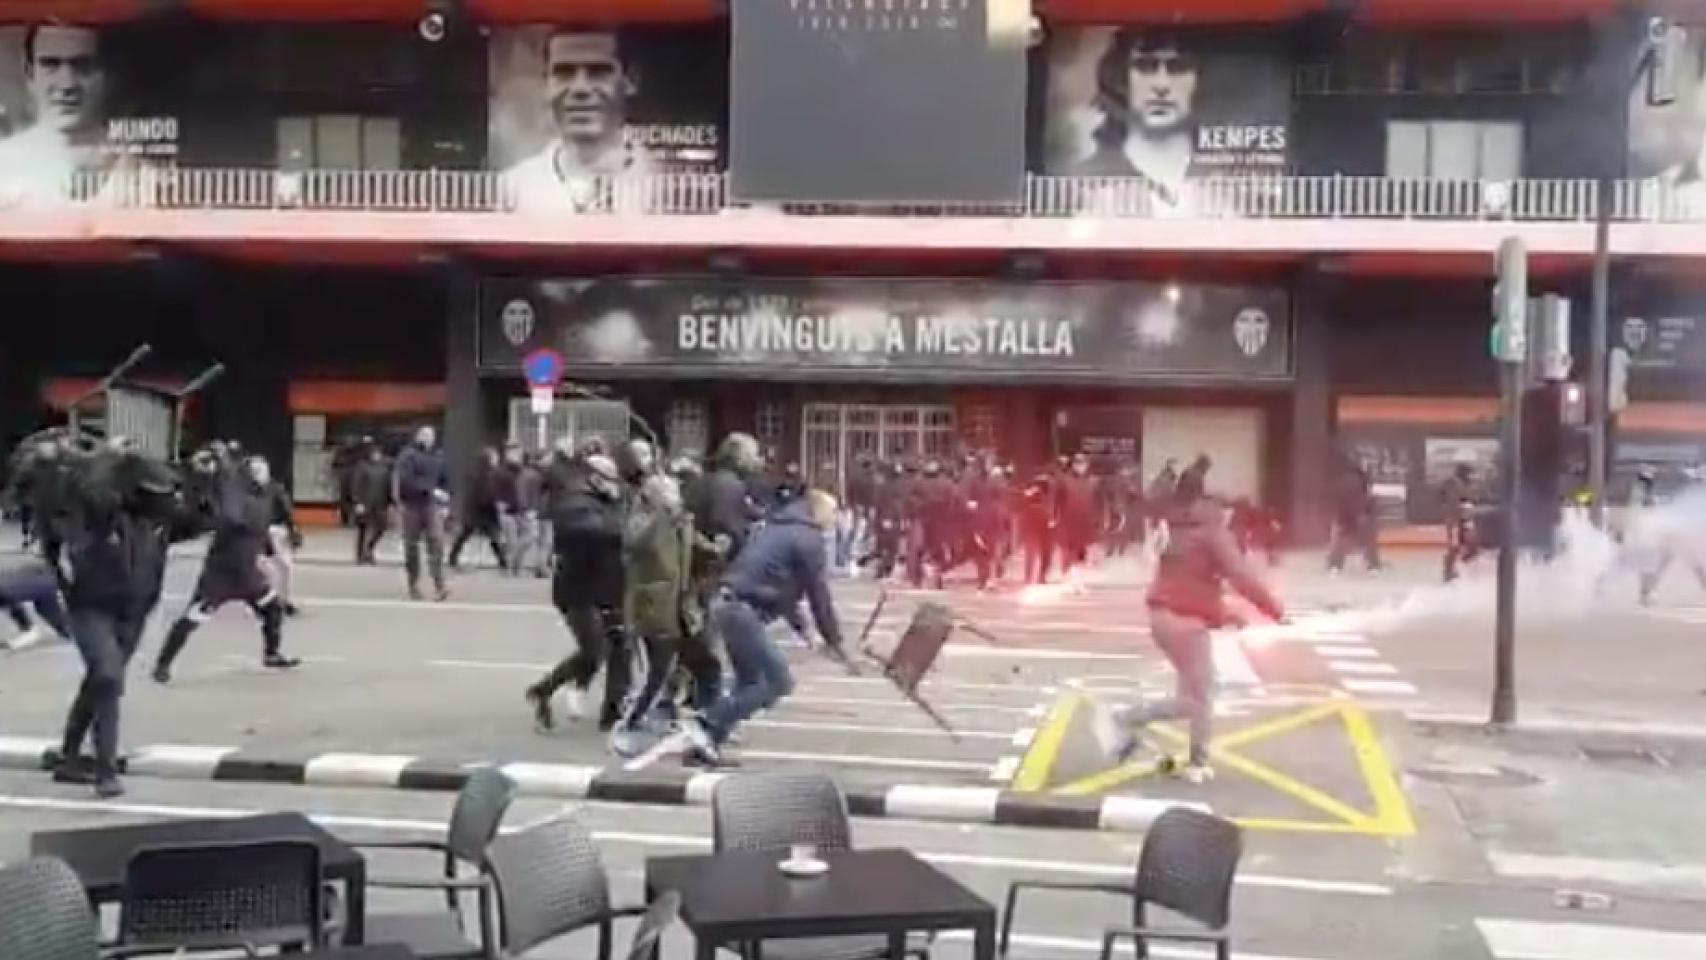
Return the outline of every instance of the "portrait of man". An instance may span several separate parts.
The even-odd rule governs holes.
[[[566,29],[552,32],[545,41],[542,92],[554,135],[543,148],[504,171],[524,206],[581,210],[608,208],[612,203],[610,178],[648,174],[653,168],[646,152],[629,146],[624,137],[630,99],[639,93],[639,73],[624,62],[617,33]]]
[[[1706,212],[1706,28],[1673,26],[1655,49],[1656,59],[1647,67],[1655,74],[1634,85],[1630,105],[1630,145],[1634,175],[1655,177],[1670,190],[1671,199],[1685,210]]]
[[[1638,357],[1642,355],[1649,339],[1650,328],[1647,320],[1639,317],[1630,317],[1623,320],[1622,331],[1623,345],[1632,357]]]
[[[90,27],[41,23],[25,30],[21,49],[22,69],[30,114],[25,124],[0,143],[0,194],[13,201],[66,197],[73,172],[105,168],[110,159],[105,148],[105,128],[109,94],[109,73],[98,32]]]
[[[1274,38],[1212,28],[1144,25],[1071,27],[1049,32],[1046,55],[1048,68],[1044,108],[1043,167],[1047,174],[1112,180],[1087,190],[1085,212],[1113,216],[1233,216],[1254,194],[1204,187],[1198,181],[1276,176],[1286,172],[1292,103],[1288,53]]]
[[[1118,29],[1097,65],[1096,107],[1102,118],[1094,133],[1095,151],[1073,171],[1079,175],[1139,177],[1147,182],[1159,206],[1178,207],[1194,155],[1194,136],[1200,64],[1176,32],[1139,28]]]

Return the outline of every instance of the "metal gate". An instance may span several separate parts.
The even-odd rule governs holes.
[[[556,400],[541,430],[539,415],[533,414],[530,398],[514,398],[509,405],[508,440],[528,452],[542,453],[548,451],[559,438],[567,437],[575,444],[594,434],[603,439],[607,447],[613,450],[630,437],[630,421],[627,404],[618,401],[572,400]]]
[[[851,464],[867,454],[884,463],[952,455],[956,441],[954,409],[946,405],[810,404],[805,407],[802,429],[803,472],[813,485],[841,492]]]

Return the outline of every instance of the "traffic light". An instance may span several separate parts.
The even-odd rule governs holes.
[[[1562,423],[1569,427],[1578,427],[1587,423],[1587,412],[1586,391],[1581,384],[1572,382],[1562,384],[1560,418]]]
[[[1522,400],[1522,467],[1524,478],[1537,481],[1547,477],[1554,477],[1562,470],[1565,445],[1567,396],[1571,388],[1580,393],[1579,385],[1554,382],[1546,382],[1525,391]]]
[[[1570,434],[1576,432],[1565,423],[1566,402],[1571,389],[1581,394],[1579,385],[1553,381],[1526,389],[1521,399],[1521,468],[1516,527],[1519,545],[1549,552],[1552,544],[1552,533],[1561,517],[1561,501],[1564,474],[1571,445]]]

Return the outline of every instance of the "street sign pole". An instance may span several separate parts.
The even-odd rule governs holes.
[[[529,353],[523,358],[522,365],[524,376],[530,387],[531,409],[536,419],[536,446],[541,455],[549,452],[549,418],[554,406],[556,390],[561,381],[565,368],[565,360],[561,354],[549,348],[542,348]]]
[[[1501,726],[1514,722],[1516,711],[1515,684],[1515,646],[1518,540],[1518,499],[1520,490],[1522,401],[1528,353],[1528,297],[1527,254],[1525,244],[1516,237],[1501,242],[1496,259],[1497,283],[1494,296],[1494,309],[1499,333],[1494,337],[1501,374],[1502,405],[1499,508],[1502,512],[1504,538],[1497,559],[1494,684],[1490,723]]]

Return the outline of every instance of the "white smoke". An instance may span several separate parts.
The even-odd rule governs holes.
[[[1632,609],[1638,603],[1641,574],[1657,572],[1668,559],[1672,571],[1683,572],[1698,558],[1706,562],[1706,488],[1695,487],[1671,502],[1648,508],[1630,508],[1607,520],[1610,531],[1594,528],[1583,509],[1567,511],[1558,531],[1558,552],[1549,562],[1524,557],[1518,569],[1517,612],[1519,624],[1568,622],[1601,612]],[[1481,618],[1490,623],[1496,607],[1496,551],[1486,551],[1454,582],[1416,588],[1399,597],[1372,605],[1294,617],[1292,623],[1255,625],[1238,632],[1241,640],[1257,646],[1310,634],[1380,635],[1436,620]]]

